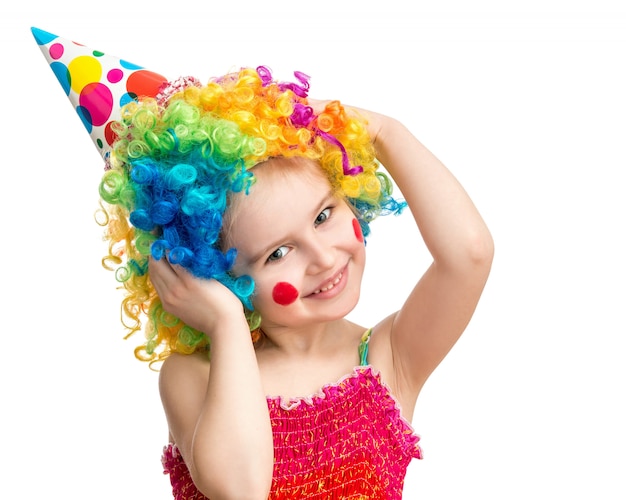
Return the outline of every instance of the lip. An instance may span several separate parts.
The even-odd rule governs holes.
[[[346,265],[332,276],[332,277],[326,280],[317,287],[314,292],[306,296],[306,298],[320,300],[333,298],[342,292],[346,285],[348,280],[348,266]]]

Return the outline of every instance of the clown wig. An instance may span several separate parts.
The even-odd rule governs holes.
[[[105,227],[109,253],[103,260],[104,267],[113,271],[125,290],[122,306],[122,322],[130,335],[144,329],[146,339],[134,351],[138,359],[150,362],[163,360],[172,352],[189,353],[210,348],[208,337],[164,311],[148,276],[148,257],[166,258],[173,264],[181,265],[197,277],[219,280],[243,302],[252,333],[259,327],[260,318],[253,305],[254,282],[249,276],[233,276],[230,271],[236,257],[236,249],[222,247],[222,224],[231,194],[254,189],[253,166],[272,157],[303,157],[318,162],[334,189],[352,205],[365,236],[369,234],[369,223],[379,215],[400,212],[406,204],[391,197],[392,185],[388,177],[380,170],[364,120],[347,113],[339,101],[331,102],[317,115],[308,104],[308,77],[296,71],[295,82],[276,82],[266,67],[248,68],[214,79],[205,85],[190,77],[167,83],[155,98],[145,98],[126,105],[113,129],[117,137],[100,185],[101,207],[99,221]]]

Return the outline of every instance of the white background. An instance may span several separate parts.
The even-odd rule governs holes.
[[[99,266],[105,247],[93,218],[102,163],[30,33],[31,25],[134,62],[172,78],[192,74],[203,80],[241,66],[265,64],[284,80],[296,69],[312,75],[312,96],[337,99],[399,117],[461,179],[493,231],[497,250],[492,275],[476,314],[463,338],[428,382],[417,405],[414,426],[421,435],[426,459],[412,463],[407,478],[405,499],[626,499],[625,321],[625,270],[626,18],[617,1],[423,2],[266,2],[196,2],[46,2],[22,1],[0,6],[1,76],[0,80],[1,208],[2,317],[0,498],[171,499],[158,459],[168,436],[157,393],[157,375],[132,357],[135,340],[125,341],[117,315],[120,298],[112,275]],[[353,317],[367,325],[398,307],[414,279],[429,263],[408,214],[374,222],[363,300]]]

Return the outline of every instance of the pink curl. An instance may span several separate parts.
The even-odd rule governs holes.
[[[288,89],[290,90],[299,97],[303,98],[307,97],[309,88],[310,87],[309,83],[310,77],[307,75],[299,71],[295,71],[294,75],[301,84],[293,83],[279,83],[278,85],[280,90],[283,91]]]
[[[294,110],[290,118],[295,127],[307,127],[314,118],[314,112],[312,107],[304,105],[300,103],[296,103],[294,106]]]
[[[345,148],[341,142],[333,136],[316,128],[314,132],[328,142],[338,147],[342,154],[342,163],[344,176],[345,175],[355,176],[363,171],[362,166],[351,167],[350,165],[348,156]],[[312,107],[299,103],[294,104],[294,110],[290,118],[294,126],[299,127],[308,127],[315,117]]]
[[[359,166],[351,167],[349,163],[349,159],[345,148],[341,142],[333,136],[325,132],[318,130],[317,133],[323,138],[327,141],[337,146],[341,150],[342,156],[342,161],[343,171],[344,175],[348,175],[353,176],[363,172],[363,167]]]
[[[258,66],[256,69],[258,75],[261,80],[262,84],[264,87],[272,83],[272,76],[271,72],[267,67],[263,66]]]
[[[338,147],[342,154],[343,174],[353,176],[363,172],[362,166],[351,167],[346,150],[342,143],[332,135],[322,131],[315,127],[313,132],[321,137],[328,142]],[[308,128],[315,118],[313,107],[297,102],[294,105],[294,109],[290,117],[291,122],[295,127]],[[306,97],[309,89],[309,76],[301,72],[297,71],[293,73],[300,84],[292,83],[279,83],[279,88],[283,91],[287,89],[291,90],[300,97]],[[263,66],[258,66],[257,72],[264,86],[270,84],[272,79],[270,70]]]

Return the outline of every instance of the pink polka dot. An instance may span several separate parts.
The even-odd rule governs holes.
[[[80,105],[88,111],[91,119],[91,124],[95,126],[100,126],[106,123],[110,116],[113,108],[113,97],[111,91],[106,85],[99,83],[92,83],[84,87],[80,95],[79,100]]]
[[[107,80],[111,83],[118,83],[123,77],[123,71],[117,68],[115,68],[110,70],[107,74]]]
[[[299,293],[296,288],[292,285],[286,282],[278,282],[274,287],[272,294],[273,299],[277,304],[285,306],[289,305],[296,301],[299,295]]]
[[[51,58],[57,60],[61,58],[64,52],[64,47],[63,45],[59,43],[55,43],[49,47],[49,53]]]

